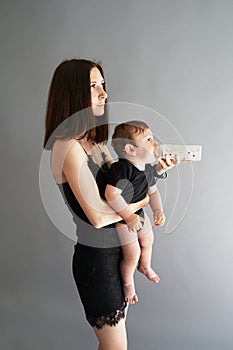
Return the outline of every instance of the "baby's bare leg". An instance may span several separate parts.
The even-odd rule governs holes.
[[[135,292],[134,279],[134,272],[137,266],[139,260],[140,254],[140,247],[138,241],[137,234],[128,231],[127,225],[117,224],[117,230],[120,241],[122,246],[123,258],[120,265],[121,275],[123,283],[123,287],[125,299],[129,304],[133,304],[139,300]]]
[[[140,259],[138,267],[139,272],[143,273],[147,278],[153,282],[158,283],[159,283],[160,279],[158,275],[156,273],[151,267],[152,248],[154,239],[154,236],[152,228],[149,219],[146,215],[144,225],[142,229],[139,233],[138,240],[141,248],[141,252]]]

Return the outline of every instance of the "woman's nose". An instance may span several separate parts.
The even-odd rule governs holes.
[[[103,87],[100,87],[99,93],[99,97],[102,101],[102,99],[107,99],[107,94]]]

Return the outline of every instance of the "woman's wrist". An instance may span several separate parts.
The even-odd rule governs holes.
[[[134,203],[130,203],[129,206],[133,212],[135,212],[142,208],[146,207],[149,203],[149,195],[147,194],[143,199],[139,201]]]

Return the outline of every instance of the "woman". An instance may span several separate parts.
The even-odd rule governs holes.
[[[87,320],[93,328],[99,342],[98,350],[127,350],[127,339],[125,322],[126,314],[126,306],[122,289],[122,283],[118,266],[122,256],[114,226],[121,219],[101,198],[100,194],[104,189],[104,171],[113,161],[106,145],[108,137],[107,96],[103,70],[100,64],[92,61],[73,59],[60,64],[55,71],[50,88],[46,116],[46,127],[44,143],[44,147],[51,151],[51,165],[53,175],[66,203],[73,214],[73,218],[77,226],[78,241],[75,247],[73,258],[73,274],[85,312]],[[160,173],[174,165],[168,157],[158,165]],[[148,203],[148,197],[142,201],[131,205],[133,212],[143,207]]]

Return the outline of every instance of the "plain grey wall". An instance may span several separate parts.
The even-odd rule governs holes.
[[[193,166],[194,189],[190,206],[182,222],[172,234],[165,234],[163,227],[157,231],[153,262],[162,278],[159,287],[150,284],[145,278],[136,274],[137,290],[141,301],[128,311],[129,349],[170,350],[216,350],[233,348],[232,322],[233,314],[232,160],[233,60],[232,38],[233,30],[233,0],[159,0],[149,1],[79,0],[1,1],[0,9],[1,49],[1,219],[0,272],[1,276],[0,323],[0,347],[5,350],[78,349],[96,349],[96,339],[84,319],[82,308],[71,275],[71,258],[73,250],[73,242],[62,235],[49,219],[42,205],[38,183],[38,174],[42,148],[44,115],[49,84],[55,68],[65,58],[77,57],[101,59],[104,65],[110,101],[130,102],[146,106],[161,113],[174,125],[187,143],[203,144],[203,160]],[[170,170],[167,182],[167,209],[177,180],[176,170]],[[186,175],[189,165],[183,164],[178,168],[183,179]],[[183,186],[191,183],[187,176]]]

